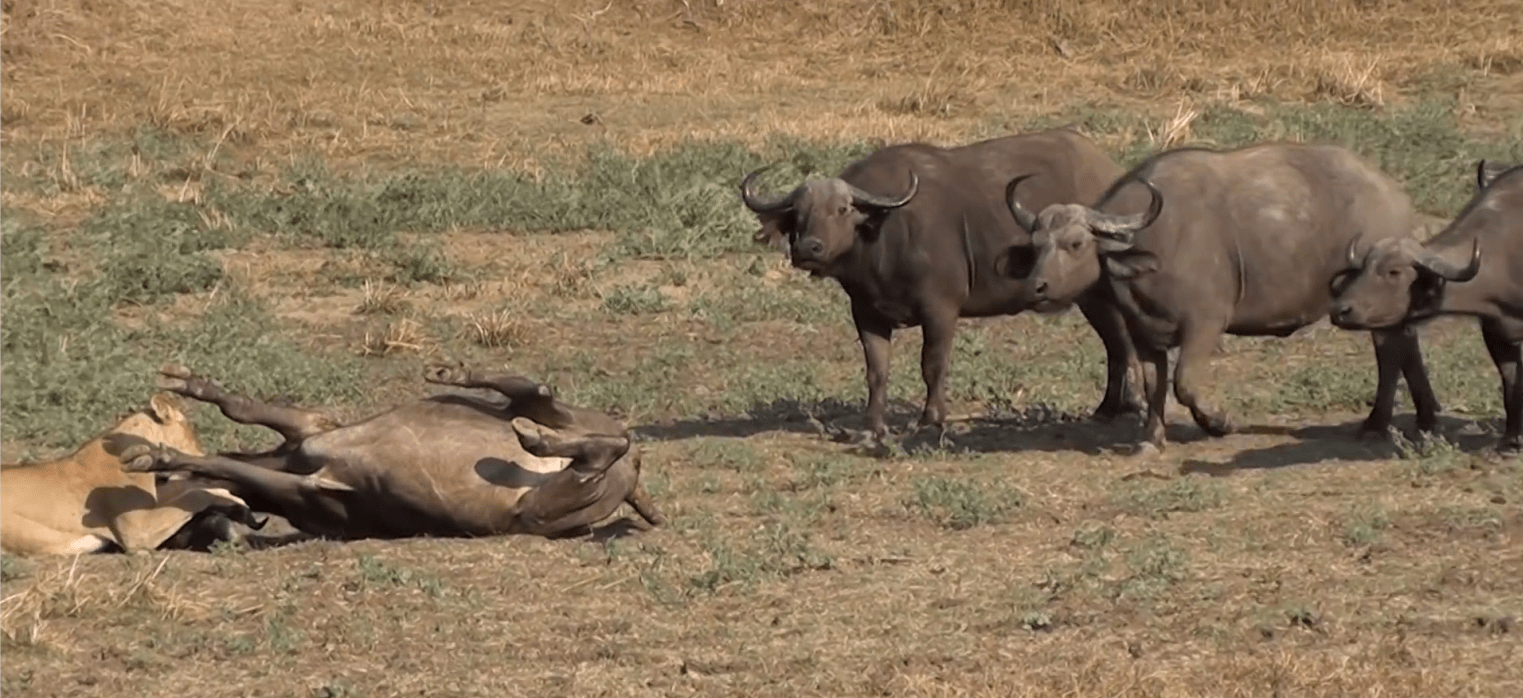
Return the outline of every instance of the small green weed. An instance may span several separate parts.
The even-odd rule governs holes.
[[[912,511],[951,530],[964,530],[975,526],[999,523],[1024,504],[1024,494],[1018,490],[1001,485],[991,486],[967,480],[942,477],[921,477],[912,481],[912,490],[905,503]]]

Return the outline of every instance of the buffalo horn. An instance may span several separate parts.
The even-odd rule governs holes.
[[[1027,173],[1019,176],[1011,180],[1007,185],[1005,192],[1007,206],[1018,224],[1029,233],[1034,231],[1037,223],[1036,216],[1023,207],[1015,195],[1015,190],[1021,182],[1033,176],[1036,173]]]
[[[886,209],[891,209],[901,207],[908,203],[914,196],[918,189],[918,176],[912,171],[910,175],[910,183],[908,191],[903,197],[895,199],[873,195],[860,189],[853,185],[848,184],[849,189],[855,205],[860,207],[865,206]]]
[[[770,168],[764,168],[747,173],[741,184],[741,195],[744,203],[752,211],[756,213],[779,213],[791,209],[793,205],[794,193],[772,197],[765,197],[760,195],[753,190],[753,182],[755,177]]]
[[[1362,259],[1357,253],[1357,239],[1351,239],[1347,252],[1346,262],[1348,269],[1358,269],[1362,267]]]
[[[1092,228],[1115,235],[1123,235],[1127,237],[1152,224],[1160,214],[1163,206],[1163,196],[1149,180],[1141,178],[1135,179],[1147,188],[1151,197],[1149,208],[1145,213],[1125,216],[1092,212],[1090,223]]]
[[[1476,176],[1478,189],[1484,190],[1488,186],[1489,182],[1488,172],[1489,168],[1485,159],[1480,159],[1477,166]]]
[[[1417,265],[1449,281],[1456,282],[1465,282],[1474,278],[1479,271],[1481,254],[1480,249],[1479,238],[1473,242],[1472,253],[1466,265],[1461,267],[1446,260],[1426,248],[1421,251],[1415,261]]]

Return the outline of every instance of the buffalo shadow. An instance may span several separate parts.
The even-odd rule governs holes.
[[[991,453],[1017,451],[1078,451],[1091,455],[1130,451],[1141,437],[1141,413],[1109,420],[1091,419],[1088,413],[1068,412],[1040,403],[1016,409],[996,409],[974,416],[948,420],[945,447],[955,452]],[[747,437],[771,431],[813,436],[840,443],[860,443],[865,435],[865,402],[849,402],[834,398],[806,402],[787,398],[757,404],[735,416],[707,413],[691,418],[635,426],[630,429],[638,441],[672,441],[703,437]],[[920,406],[901,400],[889,401],[886,418],[891,430],[890,440],[909,453],[943,447],[940,435],[932,428],[908,431],[920,413]],[[1170,425],[1169,439],[1185,443],[1205,437],[1194,426]],[[885,455],[885,449],[865,448],[868,455]]]
[[[1361,436],[1358,431],[1363,419],[1353,419],[1342,423],[1295,426],[1254,426],[1241,429],[1238,433],[1292,437],[1296,441],[1260,448],[1241,449],[1225,462],[1190,459],[1182,461],[1178,469],[1181,474],[1200,473],[1222,477],[1238,470],[1261,470],[1308,465],[1329,460],[1358,461],[1390,459],[1400,457],[1400,451],[1391,439],[1370,435]],[[1445,438],[1466,453],[1475,453],[1495,444],[1497,435],[1487,428],[1478,428],[1488,421],[1440,415],[1436,434]],[[1416,430],[1415,419],[1412,415],[1398,415],[1392,423],[1406,438],[1415,442],[1423,438]]]

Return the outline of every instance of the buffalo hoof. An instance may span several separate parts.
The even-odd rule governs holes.
[[[1393,441],[1397,431],[1388,423],[1383,423],[1366,420],[1359,428],[1356,433],[1356,438],[1361,441]]]
[[[559,436],[554,430],[523,417],[517,417],[512,420],[512,425],[519,438],[521,444],[529,453],[538,457],[548,457],[555,446],[562,442]]]
[[[426,366],[424,378],[425,382],[442,385],[461,386],[468,379],[469,371],[462,362],[457,361],[453,365],[438,363]]]
[[[190,390],[190,382],[197,379],[194,373],[187,367],[177,364],[167,364],[159,369],[159,374],[155,381],[157,388],[182,393]]]
[[[1518,458],[1523,455],[1523,438],[1504,438],[1498,445],[1496,449],[1497,454],[1503,459],[1512,458]]]
[[[1215,415],[1196,420],[1198,425],[1208,434],[1213,437],[1223,437],[1232,433],[1236,429],[1227,417],[1219,415]]]

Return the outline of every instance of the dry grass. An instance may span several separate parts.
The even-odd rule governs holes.
[[[687,137],[756,139],[777,131],[822,138],[858,137],[956,139],[988,109],[1027,114],[1089,99],[1143,100],[1180,91],[1208,99],[1263,97],[1382,104],[1413,79],[1439,68],[1502,74],[1517,71],[1523,4],[1515,0],[1478,0],[1462,8],[1435,0],[1391,4],[1314,0],[1184,0],[1147,4],[989,0],[780,2],[643,0],[616,3],[476,2],[465,4],[349,1],[258,6],[133,0],[105,5],[74,0],[14,0],[4,11],[3,121],[6,143],[57,143],[148,124],[197,135],[243,157],[274,160],[315,151],[335,161],[441,161],[532,169],[541,157],[595,138],[610,138],[635,151],[648,151]]]

